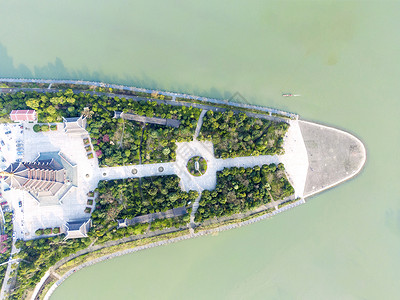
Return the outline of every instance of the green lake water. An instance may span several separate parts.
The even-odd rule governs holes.
[[[398,81],[400,76],[399,2],[314,1],[151,1],[22,1],[1,0],[0,5],[0,77],[68,78],[105,81],[229,99],[237,91],[250,103],[265,105],[299,113],[302,118],[345,129],[359,137],[366,144],[368,160],[361,174],[351,181],[311,198],[305,205],[253,225],[212,236],[186,241],[117,258],[85,269],[74,274],[53,294],[52,299],[281,299],[398,299],[400,276],[400,217],[399,150],[400,146]],[[290,99],[281,98],[281,92],[292,92],[303,96]]]

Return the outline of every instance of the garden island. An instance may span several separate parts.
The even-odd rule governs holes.
[[[269,217],[305,202],[306,198],[352,177],[360,171],[366,159],[365,147],[357,138],[340,130],[300,120],[297,115],[268,108],[188,95],[92,82],[43,80],[1,79],[0,84],[0,136],[1,204],[0,279],[2,283],[1,297],[13,299],[28,298],[46,299],[62,281],[78,269],[102,260],[151,247],[249,224]]]

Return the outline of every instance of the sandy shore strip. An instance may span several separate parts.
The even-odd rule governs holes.
[[[305,185],[306,181],[309,164],[307,151],[300,128],[298,120],[290,120],[290,126],[285,136],[284,140],[284,144],[285,154],[279,157],[279,161],[283,163],[286,171],[289,177],[290,182],[295,190],[295,198],[303,198]]]

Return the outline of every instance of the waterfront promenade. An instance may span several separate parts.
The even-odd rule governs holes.
[[[104,83],[100,82],[77,80],[67,80],[33,79],[11,78],[0,78],[0,82],[25,83],[40,83],[49,84],[49,90],[52,84],[67,84],[82,85],[116,89],[117,90],[145,93],[151,94],[156,93],[159,95],[169,96],[173,99],[170,101],[175,101],[176,98],[181,98],[189,100],[194,100],[211,103],[212,104],[228,105],[240,108],[253,109],[269,113],[270,115],[275,114],[281,115],[293,119],[298,119],[298,115],[280,110],[259,106],[244,103],[228,102],[228,100],[223,100],[187,94],[182,93],[162,91],[151,89],[140,88],[121,85]]]
[[[160,104],[175,106],[181,106],[192,107],[204,110],[211,110],[215,112],[222,112],[229,109],[226,107],[220,107],[214,106],[207,101],[203,103],[197,103],[181,101],[163,100],[152,98],[148,98],[140,96],[126,95],[115,93],[90,91],[86,90],[73,89],[73,92],[77,94],[81,93],[86,94],[111,97],[123,97],[135,101],[148,101],[150,100]],[[274,110],[267,109],[265,110],[260,110],[257,106],[247,107],[241,107],[237,105],[238,103],[229,102],[220,100],[215,100],[221,102],[220,105],[229,105],[234,112],[240,112],[246,109],[258,110],[261,112],[259,113],[245,111],[249,117],[267,119],[272,121],[289,123],[291,119],[295,120],[299,119],[297,115],[290,117],[284,114],[280,114]],[[0,88],[0,92],[9,93],[33,91],[41,93],[55,93],[59,91],[59,89],[33,88]]]

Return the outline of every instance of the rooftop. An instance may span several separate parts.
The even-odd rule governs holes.
[[[62,153],[58,152],[48,152],[46,153],[40,153],[38,157],[32,162],[26,162],[12,163],[3,173],[5,177],[5,181],[11,188],[26,191],[42,205],[48,205],[59,204],[59,202],[65,193],[73,186],[77,184],[76,179],[76,168],[63,157]]]
[[[68,222],[66,225],[66,235],[65,239],[78,238],[79,238],[87,237],[87,232],[88,234],[91,224],[91,219],[87,219],[85,220],[79,220]]]
[[[32,121],[36,120],[36,117],[37,115],[35,110],[12,110],[10,114],[10,116],[11,120],[16,121]]]
[[[81,116],[79,117],[63,118],[64,130],[67,134],[81,135],[87,133],[86,130],[86,118]]]
[[[137,121],[137,122],[154,124],[161,125],[178,128],[180,125],[180,121],[178,120],[173,119],[169,119],[153,117],[148,117],[135,114],[128,113],[116,111],[114,111],[114,118],[120,118],[128,120]]]

